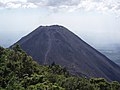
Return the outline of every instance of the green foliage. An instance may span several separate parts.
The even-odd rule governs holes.
[[[16,52],[23,52],[23,51],[20,46],[21,45],[17,44],[13,46],[12,49]]]
[[[113,81],[111,84],[112,90],[120,90],[120,85],[117,81]]]
[[[20,47],[21,46],[17,45],[12,48],[14,49],[5,49],[1,47],[0,48],[0,90],[119,90],[120,88],[120,84],[116,81],[110,83],[105,80],[106,79],[100,78],[93,78],[89,79],[78,77],[77,77],[70,75],[66,68],[63,68],[59,65],[55,65],[57,64],[53,63],[49,66],[44,66],[37,64],[34,60],[33,62],[32,57],[28,56]]]

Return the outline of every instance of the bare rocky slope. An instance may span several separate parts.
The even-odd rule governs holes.
[[[24,50],[30,55],[40,64],[46,64],[48,65],[54,62],[67,68],[71,73],[79,76],[94,77],[101,77],[105,78],[110,81],[116,80],[120,82],[120,67],[116,64],[110,60],[105,56],[92,47],[66,28],[62,26],[57,25],[53,25],[51,26],[41,26],[36,29],[32,32],[17,42],[22,48]]]

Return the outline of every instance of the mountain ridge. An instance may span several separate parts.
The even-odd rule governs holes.
[[[46,64],[48,65],[54,62],[57,64],[59,64],[65,67],[72,73],[76,75],[81,76],[81,73],[89,77],[102,77],[107,79],[108,80],[115,80],[120,81],[120,67],[110,60],[104,55],[99,52],[84,41],[76,35],[70,31],[66,28],[62,26],[57,25],[54,25],[50,26],[41,26],[36,29],[32,32],[17,42],[22,48],[24,50],[30,55],[32,56],[34,60],[35,60],[40,64]]]

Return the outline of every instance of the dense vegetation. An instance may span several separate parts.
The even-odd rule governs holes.
[[[62,66],[56,65],[54,62],[52,65],[48,66],[44,66],[37,64],[34,60],[33,62],[32,57],[28,56],[19,46],[20,45],[17,45],[12,48],[14,49],[5,49],[1,47],[0,48],[0,90],[119,90],[120,88],[120,84],[116,81],[111,82],[111,83],[102,78],[95,78],[87,79],[82,77],[77,77],[70,75],[68,71],[64,68],[60,67]]]

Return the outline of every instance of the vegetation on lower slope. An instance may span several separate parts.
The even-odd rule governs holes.
[[[49,66],[44,66],[37,64],[34,60],[33,62],[32,57],[28,56],[19,46],[20,45],[16,45],[13,49],[5,49],[1,47],[0,48],[0,90],[119,90],[120,88],[120,84],[116,81],[111,82],[111,83],[102,78],[94,78],[88,79],[81,77],[77,77],[70,75],[68,71],[64,68],[61,67],[61,66],[53,64]]]

